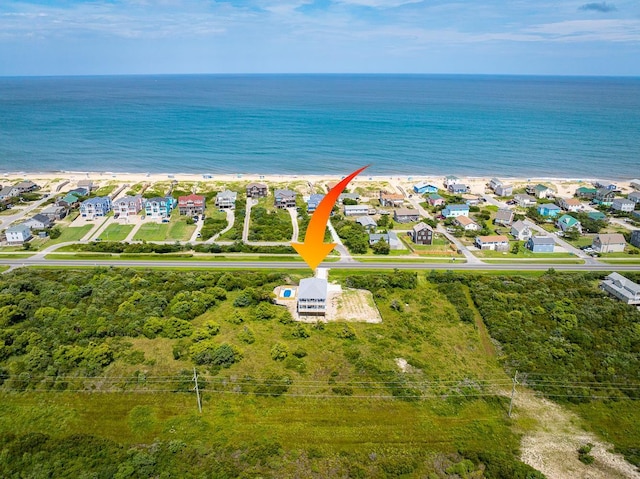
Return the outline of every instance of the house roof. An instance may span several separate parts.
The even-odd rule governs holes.
[[[522,221],[520,220],[515,222],[511,225],[512,230],[513,229],[514,229],[519,232],[525,230],[523,229],[527,229],[529,227]]]
[[[470,207],[466,204],[450,204],[445,207],[450,211],[468,211]]]
[[[597,191],[596,188],[584,187],[581,187],[577,188],[576,192],[583,193],[594,193]]]
[[[620,288],[624,289],[636,295],[640,293],[640,285],[632,281],[616,272],[614,272],[605,277],[606,279],[612,281],[617,284]]]
[[[51,205],[41,211],[42,214],[55,214],[61,211],[65,211],[65,208],[61,206]]]
[[[324,200],[325,195],[323,194],[316,194],[318,193],[310,195],[308,202],[309,203],[318,203],[322,201],[323,198]]]
[[[387,233],[371,233],[373,234],[369,234],[369,241],[379,241],[383,239],[387,242],[389,242],[389,234]]]
[[[476,224],[477,223],[467,216],[461,215],[462,216],[458,216],[454,219],[463,226],[467,226],[469,225]]]
[[[404,196],[400,194],[394,193],[390,193],[380,192],[380,197],[381,199],[390,200],[403,200]]]
[[[538,210],[544,209],[557,211],[561,209],[558,205],[551,203],[546,203],[548,204],[543,204],[538,206]]]
[[[433,228],[429,225],[423,222],[421,222],[413,226],[412,230],[416,233],[426,229],[433,231]]]
[[[454,190],[465,190],[468,188],[466,184],[458,183],[456,183],[451,185],[448,187]]]
[[[287,189],[276,189],[273,195],[277,198],[283,199],[290,198],[295,199],[296,195],[298,195],[294,191]]]
[[[366,205],[344,205],[344,210],[347,211],[358,211],[367,210],[368,212],[369,207]]]
[[[597,234],[595,238],[599,240],[601,244],[626,244],[626,241],[623,235],[619,233],[613,233],[611,234]]]
[[[327,295],[327,290],[328,284],[326,279],[312,277],[314,278],[305,278],[300,280],[298,290],[298,299],[326,299]]]
[[[171,204],[175,203],[174,202],[172,197],[155,197],[144,200],[145,205],[149,203],[160,203],[167,202],[167,201]]]
[[[632,200],[624,198],[618,198],[614,199],[613,203],[618,205],[627,204],[636,204]]]
[[[495,184],[498,185],[502,184],[502,181],[499,179],[494,177],[495,178],[493,178],[489,181]]]
[[[512,210],[505,208],[500,208],[497,213],[495,219],[498,220],[512,220],[514,213]]]
[[[126,195],[126,196],[114,201],[113,202],[114,205],[119,204],[123,204],[128,203],[132,201],[137,201],[135,200],[141,199],[141,195],[130,196]]]
[[[588,217],[594,220],[599,220],[606,219],[606,215],[602,212],[598,211],[590,211],[592,212],[588,212],[587,215]]]
[[[429,195],[429,198],[433,200],[444,199],[442,196],[436,193],[433,193]]]
[[[90,198],[82,202],[83,205],[88,205],[92,204],[97,205],[99,204],[102,205],[106,203],[110,203],[110,198],[108,197],[93,197],[95,198]]]
[[[360,199],[360,195],[357,193],[342,193],[338,196],[341,200],[346,199],[358,200]]]
[[[552,237],[546,236],[534,236],[530,238],[530,240],[534,245],[554,245],[555,243],[554,239]]]
[[[11,232],[15,233],[20,232],[20,233],[24,232],[28,232],[30,235],[30,227],[23,223],[21,223],[16,225],[12,226],[7,229],[7,232]]]
[[[268,188],[266,184],[258,183],[253,182],[255,183],[249,183],[247,186],[248,189],[255,188],[260,189],[264,189]]]
[[[377,226],[377,224],[375,220],[368,216],[361,216],[356,219],[356,222],[366,227],[369,226]]]
[[[615,192],[613,190],[606,188],[599,188],[596,190],[596,194],[603,195],[611,195],[615,196]]]
[[[229,190],[223,190],[225,191],[218,192],[216,196],[216,198],[229,199],[235,201],[237,197],[237,193],[233,191]]]
[[[578,199],[574,198],[563,198],[562,201],[565,204],[569,206],[579,206],[582,204],[581,203]]]
[[[490,243],[507,242],[509,241],[507,237],[503,235],[488,235],[486,236],[478,236],[476,239],[484,243]]]
[[[51,220],[46,216],[40,213],[36,214],[30,219],[32,219],[46,224],[51,223]]]
[[[535,191],[539,192],[543,191],[550,190],[550,188],[542,184],[537,184],[534,188]]]
[[[4,186],[0,191],[0,196],[6,196],[10,194],[13,190],[14,187],[12,186]]]
[[[15,185],[16,188],[30,188],[36,186],[37,186],[34,182],[29,180],[24,180],[26,181],[22,181]]]
[[[558,219],[558,223],[562,223],[570,227],[574,226],[580,223],[577,219],[572,216],[566,214],[562,216]]]
[[[184,205],[190,202],[193,202],[195,206],[196,205],[204,205],[205,199],[205,197],[200,195],[192,194],[191,195],[183,196],[179,196],[178,201],[179,205]]]
[[[535,198],[527,194],[517,194],[513,197],[517,200],[526,200],[535,202],[536,200]]]
[[[419,216],[418,210],[414,209],[406,208],[399,208],[394,211],[395,216]]]
[[[633,199],[637,198],[640,199],[640,191],[635,191],[631,193],[628,196],[629,199]]]

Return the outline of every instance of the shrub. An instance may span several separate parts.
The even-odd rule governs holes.
[[[273,360],[277,361],[281,361],[287,358],[289,354],[289,350],[286,344],[280,343],[276,343],[271,349],[270,353]]]
[[[210,365],[219,366],[227,368],[233,364],[240,361],[242,357],[241,351],[235,346],[224,343],[219,345],[211,340],[205,340],[197,343],[191,346],[190,351],[192,359],[196,364],[203,365]]]

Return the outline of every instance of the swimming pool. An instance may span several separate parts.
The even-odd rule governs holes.
[[[279,296],[284,299],[292,299],[295,295],[295,289],[293,288],[282,288],[280,291]]]

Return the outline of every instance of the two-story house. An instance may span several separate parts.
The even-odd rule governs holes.
[[[260,183],[249,183],[246,188],[246,194],[248,198],[253,198],[266,197],[268,193],[268,189],[267,185]]]
[[[411,236],[412,240],[415,244],[428,245],[432,244],[433,240],[433,228],[422,221],[414,226],[408,233],[409,236]]]
[[[274,193],[274,203],[275,207],[280,208],[290,208],[296,206],[296,199],[297,193],[291,190],[285,189],[276,189]]]
[[[156,197],[145,200],[144,204],[145,216],[154,219],[164,219],[170,217],[171,214],[176,204],[176,200],[171,197]]]
[[[88,219],[92,219],[96,217],[104,217],[110,212],[112,208],[112,204],[111,199],[107,196],[103,197],[98,197],[90,198],[82,202],[80,206],[80,212],[81,216]]]
[[[141,195],[136,195],[134,196],[125,196],[113,202],[114,217],[119,218],[126,218],[137,215],[141,211],[143,207],[144,201]]]
[[[221,209],[227,209],[234,208],[237,198],[237,193],[229,190],[225,190],[217,193],[215,201],[216,206]]]

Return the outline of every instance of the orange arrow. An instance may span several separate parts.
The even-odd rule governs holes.
[[[301,255],[303,259],[313,271],[333,249],[337,245],[334,243],[323,243],[324,239],[325,231],[332,209],[338,198],[347,185],[352,179],[369,166],[368,165],[359,169],[343,179],[333,188],[327,194],[318,205],[311,218],[306,233],[304,243],[291,243],[295,250]]]

